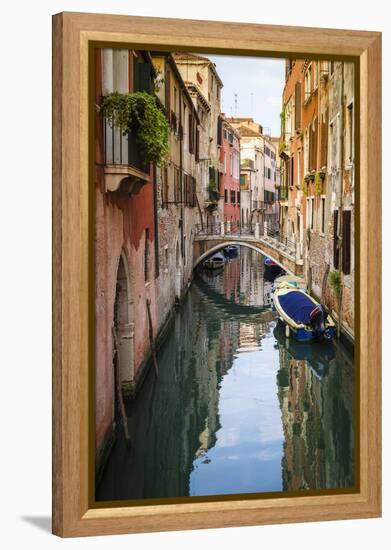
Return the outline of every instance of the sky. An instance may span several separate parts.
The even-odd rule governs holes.
[[[250,116],[264,127],[264,133],[271,131],[272,136],[280,136],[280,113],[282,109],[282,95],[285,78],[285,59],[259,58],[232,56],[206,55],[209,59],[215,63],[217,71],[224,85],[222,92],[222,111],[228,116]],[[237,108],[235,113],[235,92],[237,96]]]

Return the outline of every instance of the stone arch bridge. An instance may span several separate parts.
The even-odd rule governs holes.
[[[193,268],[195,268],[209,256],[229,245],[241,245],[257,251],[270,258],[278,264],[287,272],[293,275],[299,276],[303,276],[303,261],[301,252],[297,244],[287,241],[283,241],[271,236],[255,234],[216,234],[203,234],[201,232],[195,236],[194,243],[194,259]]]

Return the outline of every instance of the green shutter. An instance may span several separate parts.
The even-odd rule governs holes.
[[[148,63],[140,63],[136,61],[134,63],[134,91],[144,91],[148,93],[152,93],[151,65]]]

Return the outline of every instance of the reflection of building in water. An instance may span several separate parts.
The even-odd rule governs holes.
[[[209,286],[215,289],[228,300],[235,304],[257,307],[270,304],[271,283],[264,280],[264,268],[263,261],[265,257],[261,254],[244,246],[240,246],[239,257],[228,261],[226,267],[219,276],[206,274],[200,276],[207,282]]]
[[[195,292],[188,295],[176,318],[172,336],[159,352],[159,365],[165,365],[159,372],[158,379],[151,370],[137,398],[129,409],[129,427],[133,448],[126,450],[124,442],[119,439],[109,460],[97,496],[98,500],[169,497],[189,495],[189,480],[194,461],[215,445],[217,432],[220,428],[218,409],[219,390],[222,378],[233,365],[233,353],[239,344],[238,321],[221,318],[216,309],[216,315],[202,300],[202,295]]]
[[[324,488],[346,488],[354,485],[354,466],[353,461],[354,437],[351,420],[353,412],[353,385],[351,365],[342,350],[338,350],[333,358],[325,357],[327,371],[319,371],[319,358],[313,357],[314,346],[309,351],[309,359],[305,359],[305,350],[299,347],[296,357],[280,344],[280,369],[277,374],[278,394],[280,403],[285,439],[282,463],[284,490],[291,491]],[[314,353],[322,353],[318,349]]]
[[[241,247],[243,258],[241,268],[240,288],[241,302],[250,305],[264,305],[264,289],[263,264],[264,256],[255,251]]]
[[[253,351],[259,349],[259,339],[258,328],[256,325],[243,322],[244,323],[240,323],[239,336],[239,343],[241,352],[246,351]]]
[[[222,289],[226,298],[231,300],[236,303],[239,303],[240,284],[241,276],[240,261],[235,260],[229,263],[229,269],[225,269],[223,272],[222,277],[223,280]],[[244,247],[241,247],[242,252]]]

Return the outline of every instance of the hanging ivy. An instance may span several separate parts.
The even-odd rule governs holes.
[[[164,114],[157,104],[154,96],[146,92],[139,92],[127,93],[113,92],[103,98],[101,106],[105,118],[108,122],[110,126],[119,129],[124,136],[134,132],[136,136],[136,140],[142,149],[145,157],[146,162],[155,162],[160,165],[166,160],[169,152],[169,128],[167,120]]]

